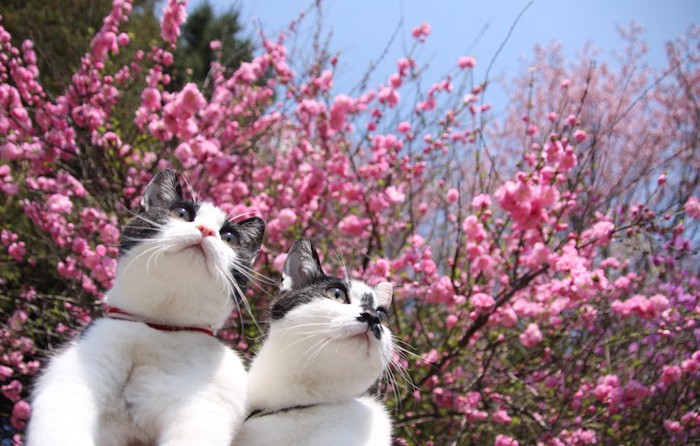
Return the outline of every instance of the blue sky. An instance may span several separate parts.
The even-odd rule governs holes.
[[[375,86],[395,70],[395,62],[412,43],[410,29],[424,21],[431,25],[432,33],[419,54],[421,61],[430,63],[431,69],[426,75],[427,81],[433,81],[453,68],[460,55],[475,55],[479,64],[475,73],[477,81],[483,78],[487,65],[507,35],[517,16],[528,4],[527,0],[327,0],[323,6],[326,30],[332,33],[330,49],[341,54],[335,81],[335,93],[346,93],[360,80],[370,62],[378,58],[403,17],[402,28],[385,60],[378,68],[369,86]],[[648,63],[661,67],[665,63],[664,46],[667,41],[683,34],[691,24],[700,24],[700,0],[534,0],[518,23],[495,64],[490,77],[508,78],[521,70],[536,44],[545,44],[555,40],[562,44],[566,55],[573,58],[588,40],[603,50],[602,58],[611,57],[612,52],[621,50],[623,46],[615,25],[628,25],[633,19],[644,26],[649,47]],[[241,10],[242,21],[252,36],[254,28],[253,21],[257,19],[268,35],[274,35],[313,2],[309,0],[209,0],[219,11],[233,6]],[[189,10],[203,0],[190,0]],[[498,94],[490,99],[498,102]]]

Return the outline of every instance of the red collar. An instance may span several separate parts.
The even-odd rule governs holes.
[[[150,322],[141,317],[115,307],[109,307],[107,317],[113,319],[123,320],[143,323],[152,328],[162,331],[171,332],[184,331],[201,332],[213,337],[217,334],[216,333],[213,327],[191,327],[170,325]]]

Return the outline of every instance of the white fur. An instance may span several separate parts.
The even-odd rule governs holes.
[[[284,445],[315,446],[386,446],[391,444],[391,426],[389,418],[382,404],[369,397],[359,397],[336,403],[331,403],[248,420],[244,424],[233,445],[261,445],[280,446]]]
[[[215,339],[203,333],[186,331],[171,332],[159,331],[140,322],[109,319],[100,319],[66,349],[52,359],[36,386],[28,431],[28,446],[59,445],[228,445],[245,415],[247,375],[238,356]],[[209,204],[202,204],[193,223],[172,218],[163,228],[160,235],[133,248],[121,258],[113,288],[107,294],[108,302],[147,321],[180,326],[220,327],[234,307],[226,274],[236,259],[235,252],[220,239],[219,230],[225,219],[223,212]],[[197,228],[203,225],[215,231],[207,233]]]
[[[391,422],[383,406],[374,399],[362,396],[381,375],[388,366],[394,349],[389,328],[383,327],[382,339],[376,339],[368,329],[367,323],[356,320],[361,311],[360,302],[362,294],[369,292],[385,304],[391,301],[390,283],[374,289],[361,282],[352,280],[350,288],[350,305],[324,298],[293,308],[284,318],[272,322],[269,335],[249,370],[249,411],[263,409],[268,412],[293,406],[314,405],[306,408],[253,417],[244,423],[233,445],[307,445],[365,445],[382,446],[391,444]],[[388,289],[389,301],[385,298]]]
[[[234,305],[226,276],[231,264],[236,261],[235,252],[224,244],[218,231],[225,221],[226,215],[219,209],[208,203],[202,203],[193,222],[172,219],[163,229],[161,237],[147,241],[128,252],[119,262],[117,277],[125,280],[116,280],[113,287],[106,295],[110,305],[165,323],[187,326],[212,326],[218,329],[230,314]],[[215,229],[215,236],[204,237],[197,225],[205,225]]]

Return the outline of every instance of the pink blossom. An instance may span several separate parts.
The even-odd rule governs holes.
[[[63,213],[67,214],[71,212],[73,208],[73,204],[69,197],[65,195],[56,193],[50,196],[47,201],[49,208],[52,212]]]
[[[616,375],[606,375],[599,378],[593,393],[598,400],[605,403],[615,403],[619,402],[622,396],[619,379]]]
[[[128,45],[130,41],[129,35],[123,32],[118,35],[118,45],[123,47]]]
[[[410,58],[400,58],[397,62],[397,66],[399,70],[399,72],[401,76],[405,76],[406,75],[409,68],[414,68],[416,65],[416,61]]]
[[[411,131],[411,125],[409,122],[403,121],[399,123],[397,127],[397,131],[400,133],[407,133]]]
[[[549,265],[552,261],[553,255],[550,249],[546,245],[541,242],[536,242],[532,247],[530,255],[525,258],[531,268],[538,268],[544,265]]]
[[[391,87],[395,89],[397,89],[401,87],[403,83],[402,76],[398,73],[393,73],[389,78],[388,82]]]
[[[360,218],[357,216],[352,214],[345,217],[340,221],[338,225],[338,229],[343,233],[354,236],[361,236],[363,232],[367,230],[370,223],[371,222],[369,218]]]
[[[449,315],[448,315],[445,321],[445,325],[448,330],[450,330],[456,326],[458,322],[458,319],[456,315],[452,314],[451,314]]]
[[[585,241],[592,242],[599,246],[603,246],[609,243],[613,232],[615,227],[614,223],[607,221],[599,221],[590,228],[583,232],[582,237]]]
[[[390,107],[394,107],[398,104],[400,99],[400,95],[396,89],[390,87],[386,87],[381,89],[378,95],[378,99],[381,104],[386,104]]]
[[[476,293],[470,297],[470,301],[473,306],[480,312],[484,312],[489,310],[495,306],[495,301],[492,296],[484,293]]]
[[[464,69],[465,68],[474,68],[476,65],[476,59],[472,56],[463,56],[458,59],[457,64],[460,68]]]
[[[313,81],[314,85],[318,87],[321,91],[328,91],[332,87],[333,83],[333,72],[330,70],[324,70],[318,78]]]
[[[675,420],[664,420],[664,427],[669,433],[676,434],[682,432],[683,430],[681,423]]]
[[[22,262],[24,260],[26,253],[26,245],[24,241],[15,242],[11,243],[8,247],[8,252],[13,259],[18,262]]]
[[[142,105],[150,110],[155,110],[160,109],[161,105],[161,95],[158,89],[152,87],[148,87],[143,90],[141,95]]]
[[[379,277],[383,277],[388,278],[391,271],[391,264],[390,260],[383,258],[378,258],[374,263],[374,271]]]
[[[20,399],[23,387],[21,383],[17,380],[13,380],[7,385],[5,385],[1,388],[3,396],[12,402],[16,402]]]
[[[0,147],[0,158],[11,161],[20,159],[24,157],[24,151],[20,147],[12,142],[6,140]]]
[[[178,109],[184,112],[185,116],[192,116],[202,109],[206,106],[206,101],[195,83],[187,83],[178,94],[177,97],[176,102]]]
[[[398,190],[395,186],[389,186],[385,191],[385,193],[387,197],[391,203],[396,204],[401,203],[405,201],[405,194],[404,194]]]
[[[534,323],[530,323],[524,332],[520,334],[519,339],[524,346],[529,348],[533,347],[542,341],[543,337],[538,325]]]
[[[412,29],[411,34],[415,38],[422,42],[424,42],[426,38],[431,32],[431,28],[429,24],[424,22],[418,26]]]
[[[700,200],[694,196],[690,196],[684,206],[685,213],[690,217],[696,219],[700,219]]]
[[[13,371],[12,369],[4,365],[0,365],[0,381],[4,381],[8,378],[12,376],[14,372]]]
[[[451,203],[455,203],[458,201],[459,197],[459,191],[456,189],[452,188],[447,191],[446,196],[447,200]]]
[[[664,295],[655,295],[650,299],[642,295],[634,295],[623,302],[616,300],[611,303],[611,307],[612,311],[626,317],[634,315],[647,320],[655,319],[669,307],[669,301]]]
[[[476,215],[471,215],[466,217],[462,225],[463,230],[468,240],[472,240],[478,243],[482,242],[486,238],[487,234],[482,224],[478,222]]]
[[[511,423],[512,419],[508,414],[508,412],[504,409],[500,409],[496,411],[495,411],[493,415],[493,420],[497,423],[503,424],[507,424]]]
[[[319,115],[325,112],[325,105],[320,102],[310,99],[303,99],[299,104],[297,108],[297,112],[303,115],[314,116]]]
[[[186,0],[169,0],[163,11],[163,15],[161,23],[161,36],[163,40],[174,44],[180,35],[180,27],[185,20],[187,16],[186,8],[187,2]]]
[[[514,309],[507,307],[502,307],[498,309],[498,314],[500,318],[500,323],[505,327],[512,327],[516,325],[518,320],[518,316]]]
[[[335,130],[341,130],[345,124],[346,120],[347,114],[352,112],[354,110],[355,106],[353,99],[346,95],[340,94],[335,98],[330,110],[330,121],[331,127]]]
[[[428,296],[428,301],[432,303],[450,303],[454,295],[454,288],[452,282],[450,278],[446,276],[443,276],[430,287],[430,292]]]
[[[514,439],[511,437],[502,434],[498,434],[495,440],[494,446],[519,446],[519,442]]]
[[[281,272],[283,271],[284,264],[286,260],[287,256],[287,253],[282,253],[275,256],[275,257],[273,261],[273,267],[276,271]]]
[[[10,421],[12,426],[17,429],[23,429],[26,424],[26,422],[29,418],[31,411],[29,404],[25,400],[20,400],[15,403],[12,410],[11,420]]]
[[[491,200],[489,195],[487,194],[479,194],[475,196],[474,196],[471,203],[472,207],[476,209],[480,209],[488,207],[491,205]]]
[[[297,221],[297,216],[293,209],[285,208],[281,210],[280,209],[277,219],[280,223],[283,229],[286,229],[290,227]]]
[[[662,313],[670,307],[670,303],[667,297],[663,295],[659,294],[655,294],[648,299],[650,305],[655,317],[656,317]]]
[[[694,359],[695,358],[691,358],[686,360],[682,361],[681,366],[683,372],[687,374],[691,374],[697,372],[700,368],[700,360]]]
[[[666,386],[672,385],[680,380],[682,376],[682,370],[680,366],[676,365],[664,365],[662,368],[662,374],[661,372],[660,382]]]

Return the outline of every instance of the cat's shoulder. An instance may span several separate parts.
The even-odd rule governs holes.
[[[391,421],[383,405],[373,397],[366,396],[334,403],[322,404],[305,408],[285,411],[257,418],[252,418],[244,423],[242,431],[234,444],[247,444],[252,445],[275,444],[318,446],[331,444],[339,446],[382,446],[391,444]]]
[[[227,363],[234,361],[234,365],[242,367],[237,354],[213,336],[209,336],[203,333],[183,331],[163,331],[152,328],[143,323],[106,318],[99,318],[94,321],[77,337],[65,347],[58,352],[59,356],[67,350],[78,349],[82,355],[96,356],[109,355],[127,355],[135,360],[141,359],[148,363],[148,358],[177,361],[192,358],[199,361],[207,361]]]

